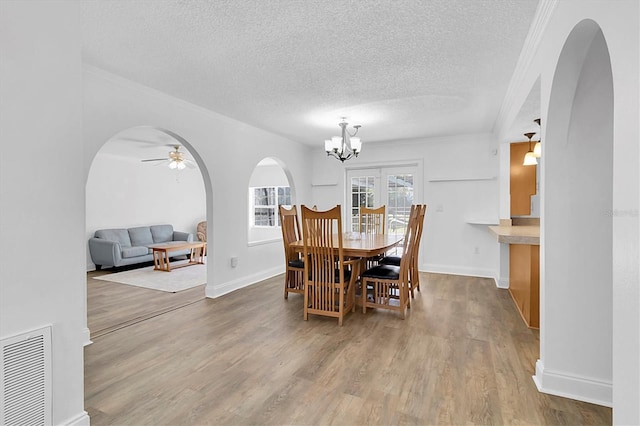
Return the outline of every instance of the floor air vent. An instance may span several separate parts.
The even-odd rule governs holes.
[[[51,397],[51,327],[46,327],[0,341],[0,400],[1,404],[0,415],[0,425],[12,426],[33,425],[50,425],[52,420]]]

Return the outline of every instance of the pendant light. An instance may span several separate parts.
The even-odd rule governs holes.
[[[538,141],[538,142],[535,143],[533,151],[534,155],[536,158],[540,158],[541,156],[541,136]],[[540,127],[541,120],[540,118],[536,119],[533,121],[536,122]]]
[[[530,133],[526,133],[523,135],[529,139],[529,150],[525,155],[523,163],[524,166],[535,165],[537,165],[537,159],[531,147],[531,139],[535,134],[535,132],[528,132]]]

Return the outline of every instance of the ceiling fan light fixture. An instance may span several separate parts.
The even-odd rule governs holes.
[[[185,157],[183,152],[179,151],[181,145],[173,145],[174,149],[168,153],[168,157],[164,158],[150,159],[144,159],[140,161],[145,162],[156,162],[161,161],[166,163],[169,169],[174,170],[183,170],[188,167],[191,168],[195,168],[194,162],[191,160]]]

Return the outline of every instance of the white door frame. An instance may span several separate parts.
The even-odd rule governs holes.
[[[396,171],[399,169],[409,169],[414,175],[414,204],[421,203],[423,199],[424,181],[424,163],[422,158],[418,159],[403,160],[380,163],[361,163],[356,166],[351,166],[345,167],[344,178],[344,202],[343,217],[344,229],[351,229],[351,201],[350,178],[355,174],[361,171],[363,174],[369,171],[373,172],[368,176],[377,175],[377,180],[376,184],[382,187],[380,179],[387,172]],[[376,201],[377,206],[383,203]],[[381,192],[376,195],[380,196]]]

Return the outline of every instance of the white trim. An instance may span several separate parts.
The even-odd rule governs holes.
[[[498,176],[479,176],[475,177],[436,177],[428,179],[428,182],[442,182],[463,181],[475,181],[492,180],[496,180]]]
[[[243,277],[221,284],[208,284],[205,288],[205,296],[208,298],[216,298],[237,290],[262,281],[284,273],[284,266],[278,266],[247,276]]]
[[[496,287],[503,289],[509,289],[509,279],[507,278],[500,278],[498,279],[494,278],[496,282]]]
[[[261,245],[266,245],[274,243],[278,243],[282,242],[282,237],[278,237],[270,239],[262,240],[249,241],[247,244],[248,247],[260,246]],[[273,228],[271,227],[265,227],[268,228]]]
[[[499,138],[503,137],[503,133],[507,131],[507,127],[517,115],[521,108],[521,104],[515,104],[520,98],[515,94],[516,90],[520,89],[531,66],[536,52],[541,42],[546,28],[557,5],[560,0],[540,0],[535,14],[515,68],[510,81],[503,101],[499,112],[494,123],[493,132]]]
[[[613,394],[613,383],[572,375],[564,372],[545,370],[542,360],[538,359],[536,363],[536,373],[532,378],[539,392],[563,397],[585,402],[609,407],[613,406],[612,398]]]
[[[61,423],[67,426],[90,426],[90,418],[87,412],[83,410],[83,412],[79,414],[75,417],[66,421],[67,422]]]
[[[360,170],[365,169],[386,169],[400,167],[418,167],[422,171],[424,163],[423,158],[415,158],[417,159],[398,160],[383,162],[378,161],[374,162],[360,162],[356,165],[351,165],[345,166],[345,177],[346,175],[346,171]]]
[[[83,346],[85,346],[85,347],[93,343],[90,338],[90,329],[87,327],[85,327],[83,331]]]
[[[440,265],[428,263],[423,265],[418,269],[425,272],[445,274],[453,275],[468,276],[484,278],[490,278],[496,280],[497,274],[495,270],[487,268],[470,267],[455,265]]]

